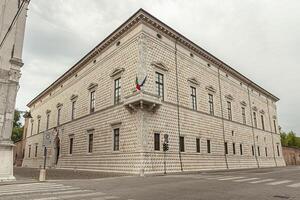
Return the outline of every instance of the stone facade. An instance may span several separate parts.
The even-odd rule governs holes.
[[[21,75],[20,70],[23,64],[22,59],[22,54],[24,34],[27,9],[29,2],[28,0],[2,0],[0,3],[0,72],[0,164],[0,181],[7,180],[14,180],[13,173],[13,145],[11,139],[12,128],[14,115],[16,94],[19,87],[19,79]]]
[[[70,168],[131,173],[138,174],[160,173],[164,171],[164,162],[168,172],[284,166],[278,126],[276,103],[279,99],[245,77],[145,11],[139,10],[115,31],[45,90],[28,104],[32,117],[27,130],[27,139],[23,166],[38,167],[42,166],[43,156],[43,134],[47,132],[52,134],[52,145],[47,153],[48,167]],[[169,150],[164,154],[162,146],[165,133],[169,139]],[[116,80],[121,83],[120,101],[116,91]],[[141,87],[140,92],[136,87],[136,80]],[[157,138],[155,147],[154,134],[156,133]],[[190,93],[192,88],[196,95]],[[228,148],[226,153],[225,142]],[[119,130],[119,137],[116,136]]]
[[[283,155],[287,166],[288,165],[300,165],[300,148],[290,147],[283,147]]]

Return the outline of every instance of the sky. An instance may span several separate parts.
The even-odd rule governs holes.
[[[71,0],[32,0],[29,6],[24,45],[22,75],[16,105],[18,109],[27,110],[26,104],[54,81],[133,14],[141,7],[232,67],[281,99],[277,104],[279,123],[284,131],[294,130],[300,137],[300,102],[299,104],[300,94],[300,1],[296,0],[174,0],[83,0],[79,1]]]

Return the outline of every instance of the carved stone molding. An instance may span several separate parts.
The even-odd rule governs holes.
[[[169,71],[169,69],[164,63],[160,62],[153,61],[151,64],[151,65],[156,67],[164,71]]]
[[[111,72],[110,77],[114,77],[119,74],[122,74],[125,70],[125,68],[121,68],[120,67],[116,68]]]
[[[72,94],[70,98],[71,101],[75,101],[78,97],[78,95]]]
[[[25,64],[22,62],[22,59],[16,58],[15,57],[10,59],[10,63],[19,67],[21,67]]]
[[[206,90],[213,93],[216,93],[216,89],[211,85],[210,85],[206,87]]]
[[[192,77],[188,79],[189,82],[196,85],[200,85],[199,81],[194,77]]]
[[[59,108],[63,106],[63,104],[61,103],[57,103],[56,107]]]
[[[252,109],[254,111],[258,111],[257,107],[255,106],[253,106]]]
[[[234,99],[234,98],[231,94],[227,94],[226,96],[225,94],[225,98],[226,98],[231,101],[235,100]]]
[[[263,109],[261,110],[260,111],[261,114],[265,114],[265,112]]]
[[[19,82],[19,80],[21,76],[20,70],[12,69],[10,69],[9,74],[9,81],[15,82]]]
[[[99,85],[96,83],[90,83],[90,84],[87,89],[90,90],[97,89],[95,88]]]
[[[240,104],[243,106],[247,106],[247,103],[245,101],[241,101]]]
[[[46,111],[46,115],[47,114],[51,113],[51,110],[47,109]]]

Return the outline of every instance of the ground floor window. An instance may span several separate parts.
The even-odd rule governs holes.
[[[71,137],[69,139],[69,154],[72,155],[73,153],[73,145],[74,139],[75,138]]]
[[[28,148],[28,158],[32,157],[31,156],[31,145],[29,145]]]
[[[93,151],[93,143],[94,138],[93,134],[94,136],[93,132],[90,132],[88,135],[88,153],[92,153]]]
[[[199,153],[200,153],[200,138],[196,138],[196,152]]]
[[[38,145],[36,145],[35,148],[35,157],[37,157],[38,147]]]
[[[254,150],[254,146],[252,144],[252,153],[253,157],[255,154]]]
[[[240,155],[243,155],[243,146],[244,145],[240,144]]]
[[[277,143],[277,152],[278,156],[280,156],[279,145]]]
[[[209,140],[207,140],[207,153],[211,153],[211,141]]]
[[[232,143],[233,151],[234,156],[236,153],[235,143]]]
[[[225,154],[228,154],[228,143],[226,141],[224,144],[225,152]]]
[[[158,133],[154,133],[154,150],[156,151],[160,151],[160,134]]]
[[[268,150],[266,146],[265,148],[265,152],[266,158],[268,155]]]
[[[113,147],[114,151],[119,151],[119,141],[120,133],[119,128],[117,128],[113,130],[114,137],[113,142],[114,140]]]
[[[258,146],[257,148],[258,152],[258,156],[260,156],[260,147]]]
[[[180,152],[184,152],[185,150],[184,141],[184,137],[182,136],[180,136]]]

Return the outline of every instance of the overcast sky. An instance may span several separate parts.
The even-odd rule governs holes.
[[[28,109],[25,105],[100,42],[141,7],[188,38],[281,99],[278,103],[279,123],[285,131],[294,130],[300,135],[300,19],[300,1],[296,0],[205,0],[149,0],[145,1],[139,0],[42,0],[32,0],[29,7],[23,54],[24,64],[17,101],[17,108],[24,110]]]

